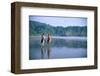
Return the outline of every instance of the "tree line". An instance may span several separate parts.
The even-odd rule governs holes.
[[[58,36],[87,36],[87,26],[70,26],[66,27],[60,26],[53,26],[49,24],[43,23],[36,21],[29,21],[29,34],[32,35],[39,35],[43,33],[50,33],[51,35]]]

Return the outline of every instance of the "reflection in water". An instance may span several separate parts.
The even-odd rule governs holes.
[[[48,44],[47,47],[43,46],[41,46],[41,59],[45,59],[45,55],[46,57],[46,58],[50,59],[50,53],[51,49],[50,48],[50,44]]]
[[[30,60],[37,59],[55,59],[60,58],[58,59],[63,58],[82,58],[87,57],[87,41],[86,37],[85,40],[83,37],[83,40],[81,36],[79,40],[79,37],[78,39],[74,38],[71,39],[71,38],[68,39],[67,37],[63,38],[52,38],[52,43],[50,44],[46,43],[45,46],[41,46],[40,39],[40,37],[30,37],[29,42],[29,58]]]
[[[44,47],[41,47],[41,59],[44,59],[44,55],[45,51]]]
[[[50,59],[50,54],[51,50],[50,45],[48,45],[47,50],[48,55],[48,59]]]

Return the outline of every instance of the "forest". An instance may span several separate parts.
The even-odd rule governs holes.
[[[29,21],[29,33],[30,37],[32,35],[38,36],[36,35],[41,35],[43,33],[47,33],[45,34],[49,33],[54,36],[87,36],[87,26],[69,26],[65,27],[61,26],[53,26],[49,24],[43,23],[36,21]]]

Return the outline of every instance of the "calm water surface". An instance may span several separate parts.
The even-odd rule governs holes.
[[[54,36],[52,37],[52,41],[50,45],[47,45],[47,43],[45,43],[45,47],[41,48],[40,37],[38,36],[30,36],[29,41],[29,58],[30,60],[37,59],[56,59],[60,58],[58,59],[63,58],[82,58],[87,57],[87,38],[85,37],[66,37]]]

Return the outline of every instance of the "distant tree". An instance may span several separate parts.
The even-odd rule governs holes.
[[[29,34],[32,35],[40,35],[42,33],[51,33],[52,35],[59,36],[87,36],[87,26],[73,26],[65,27],[59,26],[55,27],[49,24],[39,22],[35,21],[29,21]]]

